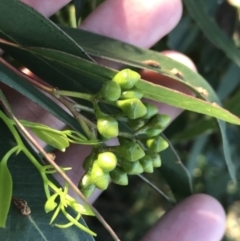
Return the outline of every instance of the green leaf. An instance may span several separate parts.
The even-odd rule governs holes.
[[[1,240],[10,241],[16,240],[23,241],[27,240],[50,241],[54,240],[69,241],[81,240],[82,241],[93,241],[94,239],[86,233],[73,226],[67,229],[61,229],[48,225],[52,214],[46,214],[44,211],[44,207],[46,200],[44,192],[42,179],[38,171],[24,155],[21,153],[15,157],[10,159],[8,163],[9,168],[12,175],[13,183],[13,196],[16,198],[20,198],[26,200],[31,210],[30,216],[23,216],[13,204],[11,206],[6,225],[6,229],[0,229],[0,234]],[[0,120],[0,134],[5,137],[0,139],[0,156],[2,156],[11,148],[15,145],[14,141],[11,134],[6,127],[4,123]],[[60,214],[57,219],[57,223],[66,223],[67,221],[65,217]],[[39,158],[35,154],[35,158]],[[84,224],[83,218],[81,221]]]
[[[182,93],[177,91],[172,90],[168,88],[150,83],[148,82],[142,81],[136,85],[144,93],[144,97],[174,106],[182,109],[189,110],[194,112],[203,114],[217,118],[226,121],[230,123],[240,125],[240,119],[236,116],[232,114],[228,111],[219,106],[216,102],[211,103]]]
[[[73,128],[77,130],[82,131],[77,121],[65,111],[61,108],[54,102],[37,89],[27,82],[22,78],[0,63],[0,82],[2,82],[7,85],[16,90],[33,101],[38,104],[51,113],[59,119]]]
[[[204,3],[201,1],[189,0],[185,0],[183,1],[189,12],[191,16],[197,23],[201,29],[211,42],[217,47],[224,51],[225,54],[234,62],[239,66],[240,66],[240,52],[238,48],[234,45],[233,41],[229,39],[227,35],[223,32],[221,30],[212,18],[209,16],[204,8]]]
[[[0,228],[4,228],[6,227],[6,223],[7,217],[9,210],[11,202],[12,194],[12,178],[8,168],[6,162],[1,161],[0,164]]]
[[[230,96],[232,97],[228,99],[225,104],[226,108],[228,108],[232,112],[237,115],[240,115],[240,104],[239,106],[240,100],[240,90],[239,90],[232,96]]]
[[[12,40],[16,42],[21,44],[35,46],[44,47],[48,47],[68,52],[73,54],[84,58],[88,58],[85,54],[83,50],[74,40],[51,21],[27,5],[17,0],[0,0],[0,35],[1,37],[1,32]]]

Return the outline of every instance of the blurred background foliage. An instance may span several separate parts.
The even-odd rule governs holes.
[[[222,153],[221,138],[215,123],[210,119],[202,115],[185,111],[181,116],[177,118],[164,133],[172,142],[182,160],[190,172],[194,185],[194,191],[212,195],[222,203],[228,215],[227,230],[223,241],[240,241],[240,201],[239,182],[235,185],[230,179]],[[239,88],[240,78],[240,68],[233,63],[226,55],[209,41],[184,7],[184,12],[181,20],[175,29],[151,48],[156,51],[171,49],[184,53],[194,61],[200,74],[208,80],[223,102],[223,106],[240,117],[240,92]],[[112,184],[108,190],[103,193],[95,203],[95,207],[99,210],[122,240],[127,241],[138,240],[159,218],[171,206],[137,177],[131,177],[130,183],[126,188]],[[210,17],[214,19],[222,31],[235,42],[236,46],[240,47],[240,15],[238,9],[223,0],[202,0]],[[51,20],[60,25],[75,27],[100,4],[103,0],[84,0],[80,1],[74,1],[52,16]],[[231,146],[231,151],[237,170],[239,180],[240,141],[239,143],[240,130],[238,126],[228,125],[227,132]],[[97,240],[111,241],[109,234],[103,229],[101,224],[94,218],[87,218],[86,221],[98,234]],[[155,170],[154,174],[146,175],[150,180],[166,193],[171,196],[170,188],[161,176],[160,171]],[[76,23],[74,2],[80,18],[78,24]],[[158,23],[160,28],[162,23]]]

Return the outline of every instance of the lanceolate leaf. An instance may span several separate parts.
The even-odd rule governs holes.
[[[48,47],[64,51],[80,56],[84,58],[88,58],[84,53],[83,49],[68,35],[57,26],[51,21],[43,16],[27,5],[17,0],[0,0],[0,36],[3,34],[9,37],[13,40],[20,44],[43,47]]]
[[[2,82],[11,87],[15,89],[19,92],[38,104],[58,118],[68,125],[77,130],[81,131],[81,130],[80,126],[76,120],[54,102],[43,94],[37,89],[28,83],[23,79],[19,76],[11,71],[6,67],[4,65],[0,64],[0,82]]]
[[[10,205],[12,196],[12,178],[7,165],[6,161],[1,161],[0,164],[0,228],[5,228],[6,226],[7,215],[8,215]]]
[[[204,6],[203,1],[187,0],[182,1],[184,2],[191,16],[197,23],[201,29],[211,42],[217,47],[224,51],[225,54],[234,62],[239,66],[240,66],[240,51],[228,37],[218,26],[214,20],[207,13],[204,8]]]

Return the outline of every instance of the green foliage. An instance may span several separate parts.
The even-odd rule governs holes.
[[[0,211],[0,228],[6,228],[6,223],[7,217],[9,210],[11,201],[12,191],[12,179],[11,175],[7,166],[7,157],[6,155],[8,155],[11,153],[9,152],[5,155],[5,158],[3,158],[0,164],[0,204],[1,202]],[[12,150],[13,149],[9,150],[12,151]]]
[[[237,128],[226,126],[223,121],[239,125],[240,119],[234,115],[239,115],[239,91],[234,91],[239,83],[235,76],[239,75],[239,67],[230,63],[226,55],[239,66],[239,52],[231,39],[222,33],[216,23],[211,20],[209,15],[217,6],[212,0],[199,3],[189,0],[184,0],[187,10],[177,28],[153,48],[159,51],[162,43],[190,55],[196,63],[200,74],[193,72],[183,65],[163,55],[118,41],[81,30],[67,27],[60,27],[17,0],[8,1],[4,0],[0,3],[0,37],[9,42],[0,41],[0,45],[5,51],[5,59],[13,58],[12,65],[17,61],[28,68],[47,83],[40,92],[39,87],[27,81],[25,76],[18,73],[12,69],[4,62],[0,61],[0,81],[14,89],[42,107],[67,125],[69,129],[62,131],[55,130],[41,124],[21,121],[24,126],[30,128],[41,140],[55,148],[63,151],[72,143],[93,146],[92,154],[84,161],[85,174],[81,178],[78,186],[86,197],[90,197],[96,188],[106,190],[110,182],[124,186],[131,184],[129,175],[139,174],[143,172],[152,173],[154,168],[162,167],[151,175],[168,195],[180,200],[197,191],[205,191],[221,200],[222,196],[233,197],[221,187],[227,187],[230,177],[236,184],[240,165],[232,161],[231,153],[236,160],[239,156],[237,142],[233,133],[239,133]],[[24,158],[19,146],[19,141],[15,146],[16,137],[9,134],[4,123],[0,122],[2,141],[0,169],[0,227],[8,227],[0,230],[0,236],[7,240],[25,240],[28,234],[31,239],[48,240],[54,239],[68,240],[79,239],[89,241],[93,238],[75,227],[88,231],[83,224],[81,215],[94,215],[88,207],[79,204],[67,194],[69,185],[61,188],[53,179],[43,179],[56,171],[51,165],[44,166],[40,157],[26,144],[35,167]],[[194,112],[186,113],[171,125],[167,132],[179,151],[179,156],[173,146],[165,137],[159,136],[170,122],[169,116],[158,114],[158,109],[153,105],[141,101],[143,97]],[[151,70],[182,84],[194,92],[196,96],[189,96],[165,87],[142,80],[137,72],[141,69]],[[25,199],[32,210],[31,216],[26,219],[18,213],[14,206],[10,207],[12,193]],[[96,64],[89,55],[124,64],[126,69],[118,71]],[[83,8],[85,1],[74,1],[77,23],[82,10],[85,17],[89,12]],[[102,141],[120,135],[118,146],[106,147]],[[137,223],[139,234],[131,228],[131,236],[126,230],[126,240],[137,239],[143,229]],[[71,114],[41,92],[46,92],[69,109]],[[205,44],[198,44],[196,40],[203,36],[201,30],[214,45],[205,40]],[[209,136],[203,136],[191,143],[189,139],[212,133],[211,138],[218,142],[210,142]],[[155,214],[158,204],[150,204],[143,208],[153,207]],[[47,223],[55,223],[55,218],[58,222],[53,229]],[[12,119],[7,119],[14,129],[16,125]],[[191,23],[190,16],[194,18],[199,26]],[[223,145],[224,158],[218,155]],[[37,228],[27,234],[28,226]],[[157,63],[157,68],[146,62],[153,61]],[[216,138],[218,127],[222,136]],[[143,196],[138,197],[140,201],[146,196],[145,190]],[[211,176],[215,169],[219,175]],[[70,97],[74,103],[74,109],[72,102],[66,102]],[[163,176],[167,184],[161,184]],[[13,159],[13,152],[19,154]],[[120,187],[114,186],[109,192]],[[172,192],[165,188],[168,184]],[[196,113],[207,115],[200,117]],[[221,100],[226,108],[221,107]],[[188,161],[181,162],[181,158]]]

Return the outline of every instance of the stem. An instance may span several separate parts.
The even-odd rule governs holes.
[[[20,46],[16,44],[8,41],[4,39],[0,38],[0,43],[4,44],[9,46],[16,47],[16,48]]]
[[[96,233],[92,232],[91,230],[87,228],[83,225],[81,224],[69,214],[66,212],[64,207],[62,205],[61,209],[66,218],[72,223],[81,229],[93,236],[96,236]]]
[[[1,162],[3,165],[7,165],[7,162],[9,158],[14,152],[18,151],[19,147],[18,145],[14,147],[7,152],[2,159]]]
[[[47,199],[49,199],[51,195],[50,194],[49,185],[50,187],[49,182],[50,182],[45,173],[43,171],[42,173],[43,166],[40,164],[39,163],[27,148],[24,145],[23,151],[24,153],[32,163],[38,170],[43,180],[44,185],[44,189]]]
[[[147,179],[147,178],[140,174],[137,175],[146,183],[154,190],[163,197],[164,197],[164,199],[168,201],[172,206],[176,204],[173,200],[172,200],[163,192],[156,186]]]
[[[14,137],[15,141],[16,139],[17,144],[19,147],[23,145],[22,141],[18,134],[16,130],[11,123],[11,121],[0,109],[0,117],[4,122],[7,126],[8,128],[11,132]],[[0,89],[0,99],[1,101],[2,94]]]
[[[85,93],[77,92],[63,90],[59,90],[55,89],[54,94],[56,97],[61,96],[73,97],[82,99],[87,100],[91,102],[93,101],[95,97],[94,95]]]
[[[74,104],[73,107],[77,109],[86,111],[90,113],[94,114],[94,110],[92,108],[82,105],[78,104]]]
[[[119,133],[118,137],[119,136],[125,137],[129,139],[134,139],[134,135],[130,134],[132,133],[124,132],[119,132]]]
[[[94,124],[86,118],[84,117],[78,112],[76,110],[71,103],[70,104],[67,100],[60,97],[60,99],[59,100],[68,108],[75,118],[79,123],[83,129],[88,138],[92,140],[96,140],[97,139],[94,132],[88,127],[95,128],[95,124]]]

